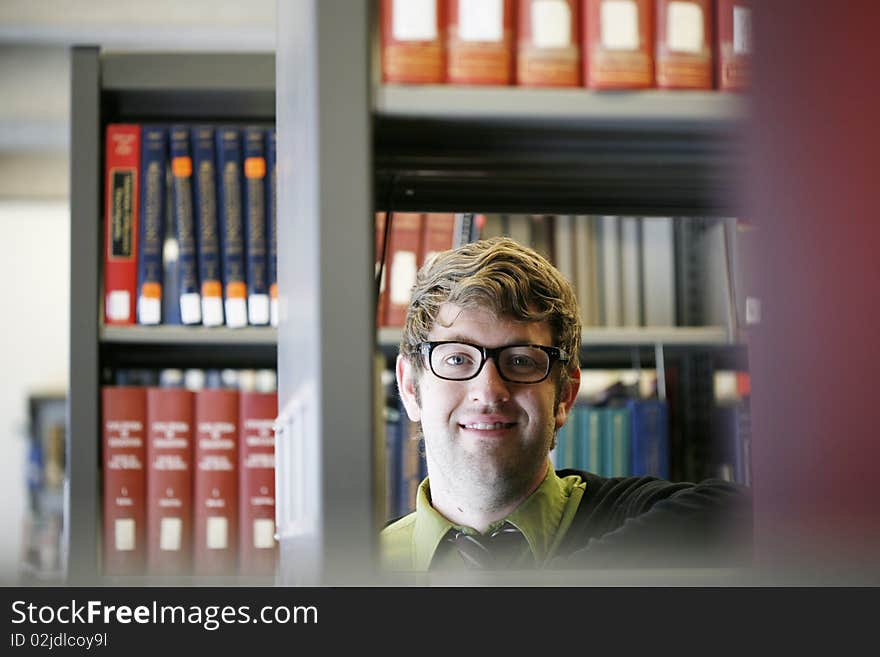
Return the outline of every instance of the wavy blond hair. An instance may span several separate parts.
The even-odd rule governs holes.
[[[500,317],[529,322],[547,321],[550,325],[555,346],[564,350],[571,358],[557,380],[559,391],[572,369],[579,368],[581,333],[580,313],[571,283],[545,258],[534,250],[506,237],[497,237],[467,244],[458,248],[439,253],[423,265],[418,273],[407,312],[399,352],[408,358],[419,375],[424,371],[424,364],[416,346],[426,341],[437,317],[441,304],[448,302],[469,309],[487,309]]]

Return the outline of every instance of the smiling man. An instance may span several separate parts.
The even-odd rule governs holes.
[[[606,478],[582,471],[554,471],[549,454],[578,394],[581,323],[575,295],[569,282],[541,255],[507,238],[494,238],[440,253],[420,270],[405,323],[396,369],[398,388],[410,420],[420,423],[425,442],[428,476],[418,488],[416,511],[387,526],[380,535],[383,565],[390,570],[511,569],[600,566],[741,564],[748,547],[749,500],[745,491],[726,482],[672,483],[649,477]]]

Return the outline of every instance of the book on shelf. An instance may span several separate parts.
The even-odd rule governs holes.
[[[656,42],[655,67],[657,87],[665,89],[698,89],[709,90],[713,88],[714,64],[714,0],[656,0]]]
[[[600,325],[599,310],[599,289],[596,217],[590,216],[576,216],[574,223],[574,259],[575,275],[574,282],[581,318],[581,322],[584,327]]]
[[[574,286],[576,282],[575,265],[576,258],[583,256],[574,251],[575,245],[575,225],[577,218],[571,215],[559,215],[555,217],[553,229],[553,252],[555,256],[554,264],[564,278]]]
[[[182,324],[180,308],[180,280],[179,255],[179,243],[177,233],[177,220],[173,208],[173,203],[171,187],[171,170],[170,163],[166,167],[166,192],[165,196],[166,210],[166,226],[162,249],[163,271],[162,306],[162,318],[163,324],[177,326]]]
[[[669,462],[669,425],[668,408],[666,400],[654,399],[632,399],[627,402],[630,414],[630,459],[629,474],[633,476],[655,476],[666,480],[670,477]]]
[[[222,264],[225,320],[228,327],[239,328],[246,326],[248,321],[246,271],[244,233],[244,221],[242,207],[242,155],[239,129],[234,126],[225,126],[216,129],[216,140],[218,199],[218,205],[220,213],[221,257]]]
[[[613,402],[604,409],[606,415],[603,427],[601,453],[602,451],[604,476],[612,477],[627,476],[630,468],[630,410],[626,405],[619,402]]]
[[[103,507],[102,528],[102,572],[106,575],[130,575],[143,574],[146,563],[146,507],[147,503],[146,480],[146,429],[147,423],[146,388],[139,386],[101,386]]]
[[[530,233],[531,237],[530,246],[550,262],[555,262],[554,245],[554,241],[555,223],[556,217],[552,215],[529,215],[528,217],[531,229]]]
[[[653,217],[644,217],[642,221],[642,242],[641,247],[642,269],[642,282],[644,306],[644,326],[676,326],[676,299],[674,229],[673,218]]]
[[[583,22],[584,42],[582,62],[585,86],[594,89],[625,89],[648,88],[654,86],[654,57],[653,0],[585,0]]]
[[[276,128],[266,128],[266,157],[267,173],[266,177],[267,227],[267,279],[270,301],[270,326],[277,327],[279,323],[279,308],[277,274],[278,269],[277,250],[277,144]]]
[[[621,323],[623,327],[638,327],[643,325],[641,289],[641,219],[636,217],[620,217],[620,236],[621,308],[622,312]]]
[[[197,217],[198,235],[197,249],[199,274],[201,286],[202,324],[209,327],[222,326],[224,322],[219,224],[218,222],[214,127],[207,125],[195,125],[191,129],[194,177],[193,192],[195,217]]]
[[[516,83],[521,86],[552,87],[576,87],[581,85],[581,41],[580,0],[518,0],[517,30]]]
[[[151,574],[172,575],[189,574],[191,567],[193,526],[192,522],[193,424],[193,393],[185,388],[147,388],[147,442],[146,447],[147,469],[147,568]]]
[[[196,575],[221,575],[235,572],[238,563],[239,513],[238,487],[239,483],[239,393],[235,390],[202,388],[194,393],[195,442],[194,447],[194,531],[193,570]]]
[[[520,214],[507,215],[508,223],[508,235],[515,241],[524,246],[530,246],[532,243],[530,218],[526,215]]]
[[[137,124],[108,124],[105,133],[105,165],[104,314],[104,323],[122,325],[135,323],[136,314],[139,199],[139,178],[141,129]]]
[[[605,327],[618,327],[622,325],[623,318],[621,297],[622,285],[621,277],[620,222],[618,217],[610,216],[600,216],[598,220],[598,263],[600,283],[599,288],[599,305],[601,325]]]
[[[381,0],[380,11],[381,68],[382,82],[408,84],[443,83],[446,78],[446,38],[445,33],[446,21],[445,14],[446,2],[442,0]]]
[[[245,237],[248,323],[252,325],[267,325],[269,321],[269,295],[267,274],[266,203],[266,178],[267,174],[264,130],[259,127],[246,127],[242,133],[244,157],[243,165],[244,181],[244,221]]]
[[[194,220],[192,178],[193,168],[190,144],[189,128],[185,125],[174,125],[169,130],[172,183],[173,211],[176,225],[178,245],[179,297],[181,322],[185,325],[198,324],[202,323],[196,236]]]
[[[418,268],[422,260],[421,248],[421,226],[423,222],[421,213],[396,212],[392,214],[387,255],[388,283],[383,326],[403,326]]]
[[[166,191],[165,187],[168,144],[167,130],[162,126],[144,125],[141,131],[141,165],[140,169],[139,230],[137,261],[137,324],[156,325],[162,322],[163,242],[165,229]]]
[[[722,91],[745,91],[750,87],[752,46],[752,15],[751,0],[717,0],[716,11],[717,28],[716,32],[717,44],[716,62],[717,72],[717,88]]]
[[[515,45],[514,0],[448,0],[447,50],[447,82],[451,84],[470,85],[508,85],[513,82]]]
[[[428,261],[440,252],[451,249],[454,241],[455,217],[454,213],[425,213],[422,220],[422,240],[420,249],[421,259],[419,266]]]
[[[577,435],[579,442],[578,451],[579,457],[578,468],[597,474],[602,474],[604,465],[602,449],[602,437],[604,429],[604,423],[607,416],[605,408],[588,405],[577,405],[578,421]]]

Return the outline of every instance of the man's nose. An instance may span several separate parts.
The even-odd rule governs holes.
[[[478,375],[470,381],[470,395],[472,400],[481,403],[498,403],[510,400],[510,393],[507,382],[501,377],[494,360],[490,358],[484,364],[482,369]]]

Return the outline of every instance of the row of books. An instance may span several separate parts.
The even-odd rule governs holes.
[[[393,213],[385,262],[387,268],[380,283],[378,326],[402,326],[418,268],[436,252],[468,240],[506,235],[546,256],[573,285],[578,299],[583,327],[604,327],[676,326],[676,278],[674,222],[673,218],[553,215],[468,215],[429,213]],[[377,245],[377,267],[382,254],[381,241],[384,229],[384,213],[376,214]],[[462,233],[462,217],[472,216],[469,232]]]
[[[271,575],[275,572],[277,549],[275,538],[275,487],[274,424],[277,414],[277,393],[224,387],[192,389],[180,386],[103,385],[101,393],[103,502],[103,574],[108,575],[233,575]]]
[[[116,325],[139,324],[148,325],[171,324],[238,327],[270,324],[277,327],[276,140],[274,127],[247,126],[107,124],[105,139],[104,323]]]
[[[739,92],[749,87],[752,45],[751,30],[751,0],[381,0],[382,80],[387,83],[481,85],[512,85],[539,87],[585,87],[593,89],[714,89]]]

